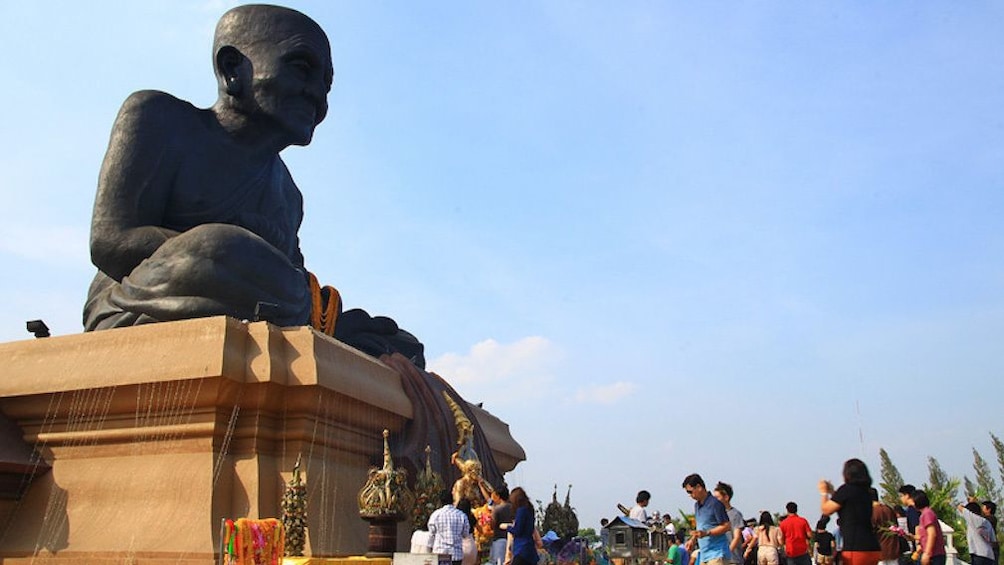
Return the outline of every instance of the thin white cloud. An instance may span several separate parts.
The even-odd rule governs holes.
[[[488,408],[517,398],[536,397],[541,395],[553,380],[553,372],[562,357],[560,349],[547,339],[540,336],[529,336],[508,344],[504,344],[490,338],[474,344],[466,354],[447,353],[428,362],[428,369],[442,376],[455,387],[467,400],[475,402],[485,401]]]
[[[452,380],[462,383],[491,382],[519,376],[527,371],[534,371],[548,356],[553,346],[545,337],[530,336],[509,344],[502,344],[490,338],[473,345],[466,355],[447,353],[436,359],[430,365],[435,372],[450,375]]]
[[[578,389],[575,394],[575,401],[579,403],[596,404],[613,404],[630,395],[635,391],[637,387],[634,383],[622,381],[616,382],[604,385],[596,385]]]

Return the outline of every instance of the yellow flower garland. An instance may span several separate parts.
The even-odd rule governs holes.
[[[329,285],[321,287],[317,278],[312,272],[308,274],[312,302],[311,315],[311,326],[315,329],[333,337],[336,320],[341,304],[340,294],[335,288]],[[327,290],[328,300],[324,301],[323,290]]]

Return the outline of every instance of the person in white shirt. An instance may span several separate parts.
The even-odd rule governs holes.
[[[983,516],[979,503],[971,500],[968,504],[958,506],[960,513],[966,524],[966,530],[968,547],[973,565],[996,565],[992,545],[995,538],[990,522]]]
[[[650,493],[646,490],[640,490],[636,497],[636,504],[630,511],[629,518],[644,523],[648,523],[648,515],[645,509],[648,505],[651,497]]]

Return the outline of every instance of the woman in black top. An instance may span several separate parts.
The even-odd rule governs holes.
[[[872,506],[870,491],[872,480],[865,463],[858,459],[851,459],[845,462],[843,470],[844,484],[834,492],[833,486],[829,481],[823,480],[818,484],[821,497],[821,511],[824,516],[839,513],[839,525],[843,540],[841,558],[848,565],[877,565],[881,557],[879,542],[871,522]]]

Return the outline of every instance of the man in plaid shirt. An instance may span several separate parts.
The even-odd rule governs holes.
[[[430,516],[428,526],[431,537],[431,552],[438,554],[450,554],[453,565],[461,565],[463,554],[462,542],[464,535],[470,531],[470,526],[466,515],[454,506],[451,493],[444,489],[440,496],[442,507],[434,511]]]

